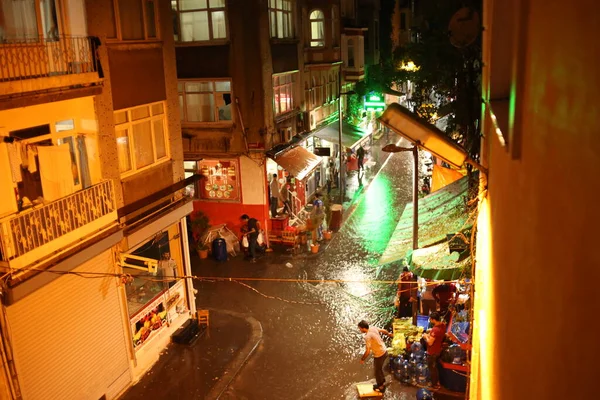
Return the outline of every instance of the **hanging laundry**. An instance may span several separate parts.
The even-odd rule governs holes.
[[[75,191],[74,187],[70,149],[69,145],[65,144],[57,146],[38,146],[38,150],[40,169],[40,175],[44,197],[45,201],[53,201],[71,194]]]
[[[21,161],[20,152],[15,143],[7,143],[6,146],[7,146],[10,165],[13,183],[17,183],[22,181],[21,168]]]
[[[28,161],[27,148],[29,146],[20,142],[14,142],[16,143],[19,150],[19,152],[21,160],[21,164],[22,168],[27,169],[28,167]]]
[[[37,147],[32,145],[28,145],[27,147],[28,171],[33,174],[33,173],[37,172],[37,166],[36,162],[37,152]]]

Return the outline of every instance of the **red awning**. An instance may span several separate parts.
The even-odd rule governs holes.
[[[321,162],[321,157],[317,156],[300,146],[298,146],[285,151],[284,153],[278,154],[273,158],[275,162],[296,178],[302,180],[312,172]]]

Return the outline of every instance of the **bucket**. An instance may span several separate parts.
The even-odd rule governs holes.
[[[332,232],[330,231],[323,231],[323,236],[325,240],[331,240],[332,236]]]
[[[320,248],[319,244],[312,244],[311,247],[311,252],[316,254],[317,253],[319,252],[319,246]]]

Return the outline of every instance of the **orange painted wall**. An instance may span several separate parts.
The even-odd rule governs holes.
[[[598,399],[595,383],[598,377],[600,341],[596,332],[600,301],[596,287],[600,274],[600,209],[597,198],[600,193],[600,137],[598,123],[600,112],[600,76],[598,64],[600,60],[598,2],[591,0],[570,2],[539,0],[518,0],[530,5],[525,21],[525,48],[522,91],[517,98],[521,121],[517,128],[521,133],[521,155],[516,159],[503,147],[491,127],[486,130],[489,170],[488,195],[491,224],[491,248],[488,255],[478,254],[477,274],[489,275],[489,292],[476,288],[482,302],[475,312],[480,353],[473,361],[480,373],[472,381],[471,399],[493,400],[546,399]],[[483,334],[490,326],[494,331]]]

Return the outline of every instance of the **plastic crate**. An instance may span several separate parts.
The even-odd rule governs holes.
[[[288,224],[289,218],[287,217],[279,217],[277,218],[272,218],[271,221],[271,229],[274,231],[281,231],[285,230],[289,223]]]

